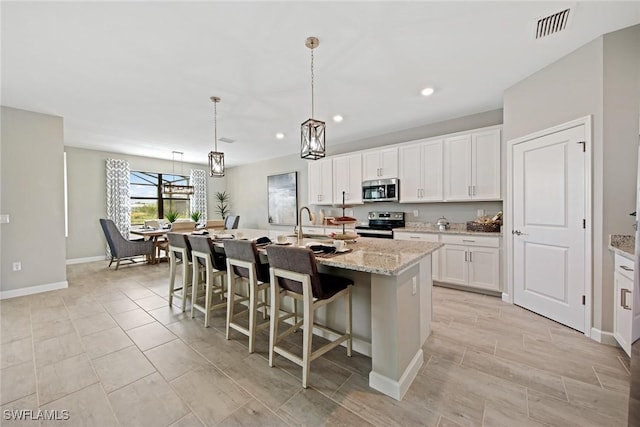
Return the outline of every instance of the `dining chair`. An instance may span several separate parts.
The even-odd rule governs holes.
[[[315,256],[311,250],[304,248],[272,245],[266,248],[270,266],[271,299],[270,304],[269,366],[274,367],[274,353],[279,354],[302,367],[302,386],[308,388],[310,365],[312,361],[346,341],[347,356],[351,357],[352,343],[352,334],[351,286],[354,282],[350,279],[318,272]],[[344,297],[345,317],[345,333],[340,332],[314,323],[314,311]],[[284,295],[303,302],[303,318],[287,328],[283,333],[279,335],[279,326],[282,321],[293,316],[289,313],[280,317],[280,300]],[[289,346],[280,346],[279,342],[301,326],[303,330],[303,343],[302,356],[292,353]],[[313,327],[337,337],[312,352]]]
[[[181,233],[167,232],[170,271],[169,294],[169,306],[172,306],[174,295],[180,298],[182,302],[181,306],[182,312],[186,312],[186,301],[189,296],[189,290],[191,290],[192,278],[192,259],[191,246],[189,242],[188,235]],[[182,285],[178,288],[175,287],[176,272],[178,268],[179,263],[182,267]]]
[[[222,248],[218,248],[208,236],[188,235],[188,239],[192,249],[193,270],[192,273],[192,289],[191,318],[195,317],[195,310],[201,311],[205,315],[204,324],[205,328],[209,326],[210,314],[212,310],[224,307],[227,305],[225,296],[224,277],[226,273],[226,262],[224,253]],[[200,283],[199,278],[201,269],[204,269],[205,274],[205,279],[204,283],[205,291],[202,299],[199,295]],[[213,297],[219,298],[220,302],[213,304]],[[218,282],[216,285],[216,278]]]
[[[113,261],[117,259],[116,267],[116,271],[119,267],[121,260],[127,260],[133,263],[137,262],[133,258],[144,255],[151,259],[154,249],[153,242],[151,241],[128,240],[124,238],[112,220],[103,218],[99,220],[110,250],[111,258],[108,268],[112,265]]]
[[[269,321],[264,321],[258,325],[257,320],[258,309],[263,308],[263,319],[267,318],[267,291],[269,287],[269,265],[261,262],[255,241],[232,239],[224,241],[224,248],[227,259],[227,306],[226,339],[230,339],[230,328],[235,329],[249,337],[249,354],[254,352],[255,337],[257,331],[269,326]],[[236,298],[236,287],[238,283],[238,279],[247,281],[248,291],[248,297]],[[249,322],[247,328],[234,320],[240,316],[248,313]],[[240,304],[248,301],[248,308],[235,313],[236,304]],[[258,301],[258,296],[261,291],[263,296],[262,301]]]

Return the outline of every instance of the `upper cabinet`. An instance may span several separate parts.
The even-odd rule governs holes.
[[[308,161],[308,186],[309,204],[316,205],[329,205],[333,203],[333,162],[331,158],[313,161]]]
[[[429,140],[424,142],[411,145],[403,146],[399,148],[399,157],[400,203],[419,202],[432,202],[443,201],[443,140],[439,140]]]
[[[344,202],[350,204],[362,204],[362,154],[356,154],[341,156],[333,158],[333,194],[334,204],[341,204],[343,201],[342,196],[344,191]]]
[[[444,201],[481,200],[501,200],[500,191],[500,158],[501,132],[499,128],[494,128],[488,130],[455,136],[444,139]]]
[[[363,152],[362,157],[363,167],[362,180],[371,180],[391,178],[398,178],[398,150],[397,146],[392,148],[388,148]]]

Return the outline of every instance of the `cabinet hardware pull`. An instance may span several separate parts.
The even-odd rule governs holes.
[[[465,251],[465,262],[468,262],[468,258],[467,251]]]
[[[476,187],[474,184],[472,187],[472,196],[475,196],[476,194]]]
[[[631,272],[634,271],[633,269],[623,265],[620,266],[623,270]]]
[[[527,233],[524,233],[519,230],[512,230],[512,234],[515,235],[519,236],[522,235],[527,235]]]
[[[420,189],[417,189],[417,198],[420,198]]]
[[[461,241],[465,242],[469,242],[473,243],[476,241],[474,240],[466,240],[464,239]]]
[[[472,251],[469,251],[469,262],[472,262]]]
[[[420,239],[420,237],[418,236],[410,236],[411,239]]]
[[[621,307],[627,310],[631,310],[631,308],[626,302],[626,295],[631,293],[632,292],[627,289],[623,288],[621,290],[620,300],[621,299]]]

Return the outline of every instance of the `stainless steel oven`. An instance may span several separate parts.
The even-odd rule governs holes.
[[[388,212],[369,212],[368,217],[369,220],[368,225],[360,225],[355,227],[356,233],[363,237],[371,237],[393,239],[393,229],[396,228],[405,226],[405,216],[404,212]]]
[[[362,196],[364,202],[391,201],[398,201],[399,191],[399,184],[398,179],[394,178],[392,179],[376,180],[364,181],[362,184]]]

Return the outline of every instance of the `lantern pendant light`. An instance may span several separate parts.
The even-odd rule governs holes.
[[[319,39],[315,37],[308,37],[305,43],[306,47],[310,49],[311,53],[311,117],[301,125],[301,158],[315,160],[325,157],[325,122],[314,119],[314,64],[313,60],[314,58],[313,51],[319,44]]]
[[[224,157],[224,153],[218,152],[217,147],[217,103],[221,101],[220,97],[213,96],[209,99],[214,103],[214,151],[209,152],[208,158],[209,160],[210,177],[223,177],[225,174]]]

